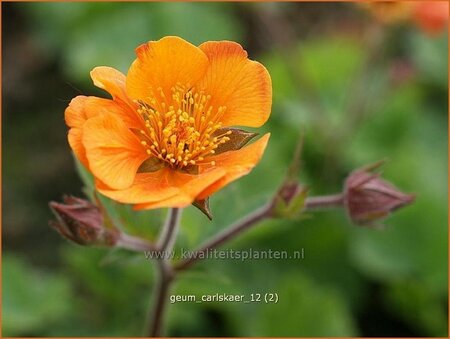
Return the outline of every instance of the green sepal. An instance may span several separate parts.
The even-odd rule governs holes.
[[[259,134],[246,131],[241,129],[233,128],[222,128],[215,131],[212,136],[216,137],[220,135],[225,135],[230,139],[222,144],[217,145],[219,146],[215,150],[215,154],[223,153],[229,151],[239,150],[244,146],[251,140]]]
[[[306,199],[308,194],[308,188],[299,188],[292,198],[288,199],[284,197],[279,193],[276,197],[274,201],[273,213],[274,217],[280,218],[293,219],[298,219],[301,213],[304,208]]]

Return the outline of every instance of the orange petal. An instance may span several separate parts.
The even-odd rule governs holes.
[[[128,127],[138,129],[142,128],[143,123],[139,115],[129,107],[126,105],[112,100],[95,97],[77,96],[70,103],[65,112],[65,118],[66,124],[70,127],[82,127],[86,120],[92,117],[105,113],[113,114],[123,120]]]
[[[81,127],[87,119],[86,115],[84,111],[85,103],[88,97],[84,96],[78,96],[73,98],[69,104],[65,111],[65,121],[68,127]]]
[[[207,158],[215,161],[215,167],[221,167],[226,171],[226,175],[222,178],[211,185],[201,192],[199,194],[196,199],[201,200],[206,198],[229,183],[249,173],[256,164],[260,161],[268,142],[270,135],[269,132],[255,142],[247,146],[240,150],[226,152],[216,156]]]
[[[135,178],[133,184],[129,187],[122,190],[116,190],[112,189],[100,181],[95,184],[99,192],[112,199],[124,203],[144,203],[162,200],[173,196],[179,192],[178,188],[171,185],[170,181],[168,179],[168,170],[165,168],[158,171],[149,173],[138,173]]]
[[[91,118],[84,124],[83,129],[82,141],[86,151],[86,155],[89,163],[89,167],[93,174],[111,188],[118,189],[123,189],[128,187],[133,183],[137,170],[141,164],[148,156],[145,151],[139,140],[121,120],[116,116],[112,114],[101,114],[101,115]]]
[[[90,74],[95,86],[105,90],[112,95],[113,98],[118,98],[126,102],[127,100],[126,92],[125,88],[126,78],[124,74],[113,68],[104,66],[96,67],[90,72]]]
[[[104,89],[112,95],[117,106],[121,107],[119,115],[122,115],[122,118],[129,127],[141,128],[142,120],[136,111],[135,105],[133,103],[128,97],[126,93],[126,79],[125,75],[113,68],[102,66],[93,69],[90,73],[94,83],[97,87]]]
[[[72,128],[69,130],[68,137],[68,141],[70,146],[78,160],[87,168],[89,168],[88,159],[87,161],[86,152],[84,146],[82,143],[82,128]]]
[[[104,114],[111,114],[115,116],[124,122],[127,127],[131,128],[142,129],[144,125],[142,119],[135,110],[133,110],[127,105],[122,102],[119,102],[108,99],[104,99],[95,97],[89,97],[85,102],[85,106],[84,110],[87,118]]]
[[[69,144],[77,157],[84,166],[89,168],[85,150],[82,141],[82,137],[83,133],[82,128],[85,122],[89,119],[103,113],[107,113],[115,115],[121,119],[130,128],[142,129],[142,123],[139,116],[127,106],[111,100],[94,97],[76,96],[70,103],[65,112],[65,120],[67,125],[72,128],[69,131],[68,138]]]
[[[136,203],[135,209],[144,209],[168,207],[185,207],[192,203],[200,192],[221,178],[225,175],[225,171],[220,168],[213,169],[200,175],[190,175],[166,168],[157,172],[137,174],[135,181],[131,187],[123,190],[112,190],[101,183],[97,185],[98,190],[103,194],[115,200],[125,203]]]
[[[272,97],[272,88],[270,75],[264,66],[257,62],[248,59],[246,51],[238,44],[234,42],[224,41],[205,42],[200,47],[207,55],[210,63],[206,72],[200,83],[199,88],[206,88],[205,92],[211,95],[211,104],[216,109],[221,106],[226,106],[225,112],[220,120],[224,126],[243,126],[258,127],[264,124],[269,117],[271,109]]]
[[[171,100],[172,95],[171,88],[178,83],[186,86],[192,85],[202,77],[208,64],[208,59],[204,53],[197,47],[178,37],[169,36],[156,41],[151,41],[136,48],[137,59],[132,63],[127,75],[126,86],[128,95],[133,99],[137,99],[144,100],[150,103],[151,98],[158,98],[168,104]],[[167,100],[161,99],[158,88],[162,89]]]
[[[85,110],[86,103],[90,97],[82,96],[78,96],[71,100],[69,105],[65,111],[65,119],[66,123],[70,128],[68,135],[68,140],[69,144],[76,156],[83,165],[88,168],[88,162],[86,157],[86,153],[84,147],[82,143],[82,127],[88,118],[88,116]]]

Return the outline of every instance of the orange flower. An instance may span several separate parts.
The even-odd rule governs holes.
[[[414,18],[418,26],[424,31],[430,34],[437,34],[441,32],[445,27],[448,20],[449,14],[449,5],[448,1],[418,1],[414,9]]]
[[[70,128],[68,136],[69,143],[77,157],[94,175],[98,191],[116,201],[134,204],[136,209],[144,209],[166,207],[184,207],[197,200],[203,200],[229,183],[248,173],[261,159],[269,138],[269,133],[248,146],[243,147],[253,135],[231,126],[261,127],[270,116],[272,96],[271,80],[267,70],[259,63],[248,59],[246,51],[237,43],[226,41],[204,43],[197,47],[178,37],[166,37],[140,46],[136,50],[137,58],[132,64],[126,76],[113,68],[99,67],[92,70],[91,75],[95,85],[109,92],[113,100],[94,97],[79,96],[73,99],[65,112],[65,121]]]

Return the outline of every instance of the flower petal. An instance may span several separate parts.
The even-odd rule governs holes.
[[[114,200],[124,203],[130,203],[137,204],[136,209],[144,209],[164,207],[183,207],[192,203],[198,193],[225,175],[224,169],[215,169],[200,175],[189,175],[168,168],[164,168],[156,172],[137,174],[134,183],[128,188],[121,190],[115,190],[108,187],[99,181],[96,186],[99,192]]]
[[[241,126],[258,127],[264,124],[269,117],[271,109],[272,97],[272,88],[270,75],[264,66],[257,62],[248,59],[246,51],[237,43],[228,41],[214,41],[203,43],[199,48],[204,51],[208,57],[210,62],[207,70],[198,87],[205,88],[205,92],[211,95],[211,103],[216,109],[221,106],[226,106],[225,112],[220,120],[224,126]]]
[[[140,46],[136,50],[137,58],[131,66],[128,72],[126,82],[126,87],[128,95],[133,99],[137,99],[146,101],[150,104],[151,99],[156,97],[160,98],[158,88],[162,89],[168,101],[172,97],[171,88],[178,83],[187,86],[192,85],[202,77],[208,65],[208,59],[204,53],[197,47],[178,37],[169,36],[156,41],[151,41]]]
[[[144,123],[142,119],[135,110],[132,109],[127,105],[122,102],[119,102],[108,99],[104,99],[95,97],[89,97],[85,104],[85,113],[88,118],[99,115],[104,114],[111,114],[123,121],[128,128],[140,129],[144,128]]]
[[[112,95],[113,98],[118,98],[126,102],[127,101],[126,90],[125,91],[126,78],[124,74],[117,70],[113,68],[104,66],[96,67],[90,72],[90,74],[95,86],[105,90]]]
[[[86,152],[83,144],[82,143],[82,128],[71,128],[68,133],[68,141],[70,146],[78,160],[87,168],[89,168],[89,164],[86,156]]]
[[[206,198],[229,183],[249,173],[256,164],[260,161],[268,142],[271,133],[268,133],[255,142],[239,150],[235,151],[226,152],[216,156],[207,158],[215,161],[215,167],[223,168],[226,172],[226,175],[211,185],[201,192],[199,194],[196,199],[201,200]]]
[[[65,122],[70,127],[82,127],[85,122],[90,118],[99,115],[103,113],[107,113],[115,115],[125,122],[126,125],[131,128],[141,129],[144,125],[142,120],[138,114],[127,106],[112,100],[95,97],[77,96],[70,103],[65,112]]]
[[[76,156],[83,165],[88,169],[88,161],[86,157],[86,153],[84,147],[82,143],[82,127],[88,118],[88,116],[85,110],[85,105],[89,97],[83,96],[78,96],[71,100],[69,105],[65,111],[65,119],[66,123],[70,128],[68,135],[68,140],[69,144]]]
[[[111,188],[118,189],[123,189],[128,187],[133,183],[137,170],[141,164],[148,156],[145,151],[139,140],[121,120],[116,116],[112,114],[102,114],[87,120],[83,127],[83,132],[82,141],[86,151],[86,155],[89,163],[89,167],[93,174]]]
[[[125,122],[129,127],[142,128],[142,118],[137,114],[135,104],[128,97],[126,93],[126,76],[114,68],[102,66],[93,69],[90,73],[94,83],[98,87],[104,89],[111,94],[118,107],[121,107],[121,112],[120,114]]]
[[[85,96],[78,96],[73,98],[69,104],[65,111],[65,121],[68,127],[81,127],[87,119],[86,114],[84,110],[86,101],[89,98]]]
[[[166,168],[165,168],[155,172],[143,173],[137,174],[133,183],[130,187],[120,190],[116,190],[109,187],[100,181],[95,184],[99,192],[112,199],[124,203],[140,203],[157,201],[171,197],[177,193],[178,189],[170,184],[167,178],[168,172]]]
[[[123,120],[126,125],[131,128],[141,129],[143,124],[138,115],[127,106],[112,100],[94,97],[78,96],[72,99],[65,111],[65,119],[66,123],[71,129],[69,130],[68,137],[69,144],[77,157],[84,166],[89,168],[89,166],[83,144],[82,143],[82,137],[83,133],[82,128],[85,122],[91,118],[105,113],[112,114]]]

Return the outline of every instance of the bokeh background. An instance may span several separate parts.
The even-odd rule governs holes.
[[[410,20],[384,23],[359,5],[345,3],[2,3],[3,31],[3,129],[2,328],[4,336],[140,336],[152,288],[152,268],[142,255],[122,251],[82,247],[66,242],[47,225],[52,216],[47,205],[50,200],[60,200],[64,193],[82,196],[89,177],[82,183],[66,140],[64,110],[71,98],[79,94],[107,96],[92,85],[88,72],[95,66],[108,65],[125,72],[134,58],[135,46],[168,35],[178,35],[194,43],[225,39],[241,42],[252,58],[265,64],[273,79],[273,111],[269,122],[261,129],[272,133],[270,144],[260,165],[250,174],[212,197],[213,223],[192,207],[185,210],[178,246],[192,247],[265,201],[281,182],[301,131],[305,136],[301,179],[315,195],[340,191],[345,175],[353,169],[387,157],[383,175],[405,191],[417,193],[417,202],[389,218],[383,231],[352,226],[342,210],[323,212],[301,221],[266,221],[227,246],[237,249],[274,249],[292,251],[305,249],[305,260],[261,260],[257,261],[207,260],[181,277],[173,292],[179,294],[230,293],[242,294],[276,292],[281,300],[277,304],[181,303],[169,306],[167,335],[176,336],[446,336],[448,312],[447,231],[447,192],[448,32],[428,34]],[[139,212],[133,215],[127,206],[108,205],[115,217],[128,220],[128,232],[153,238],[166,211]]]

